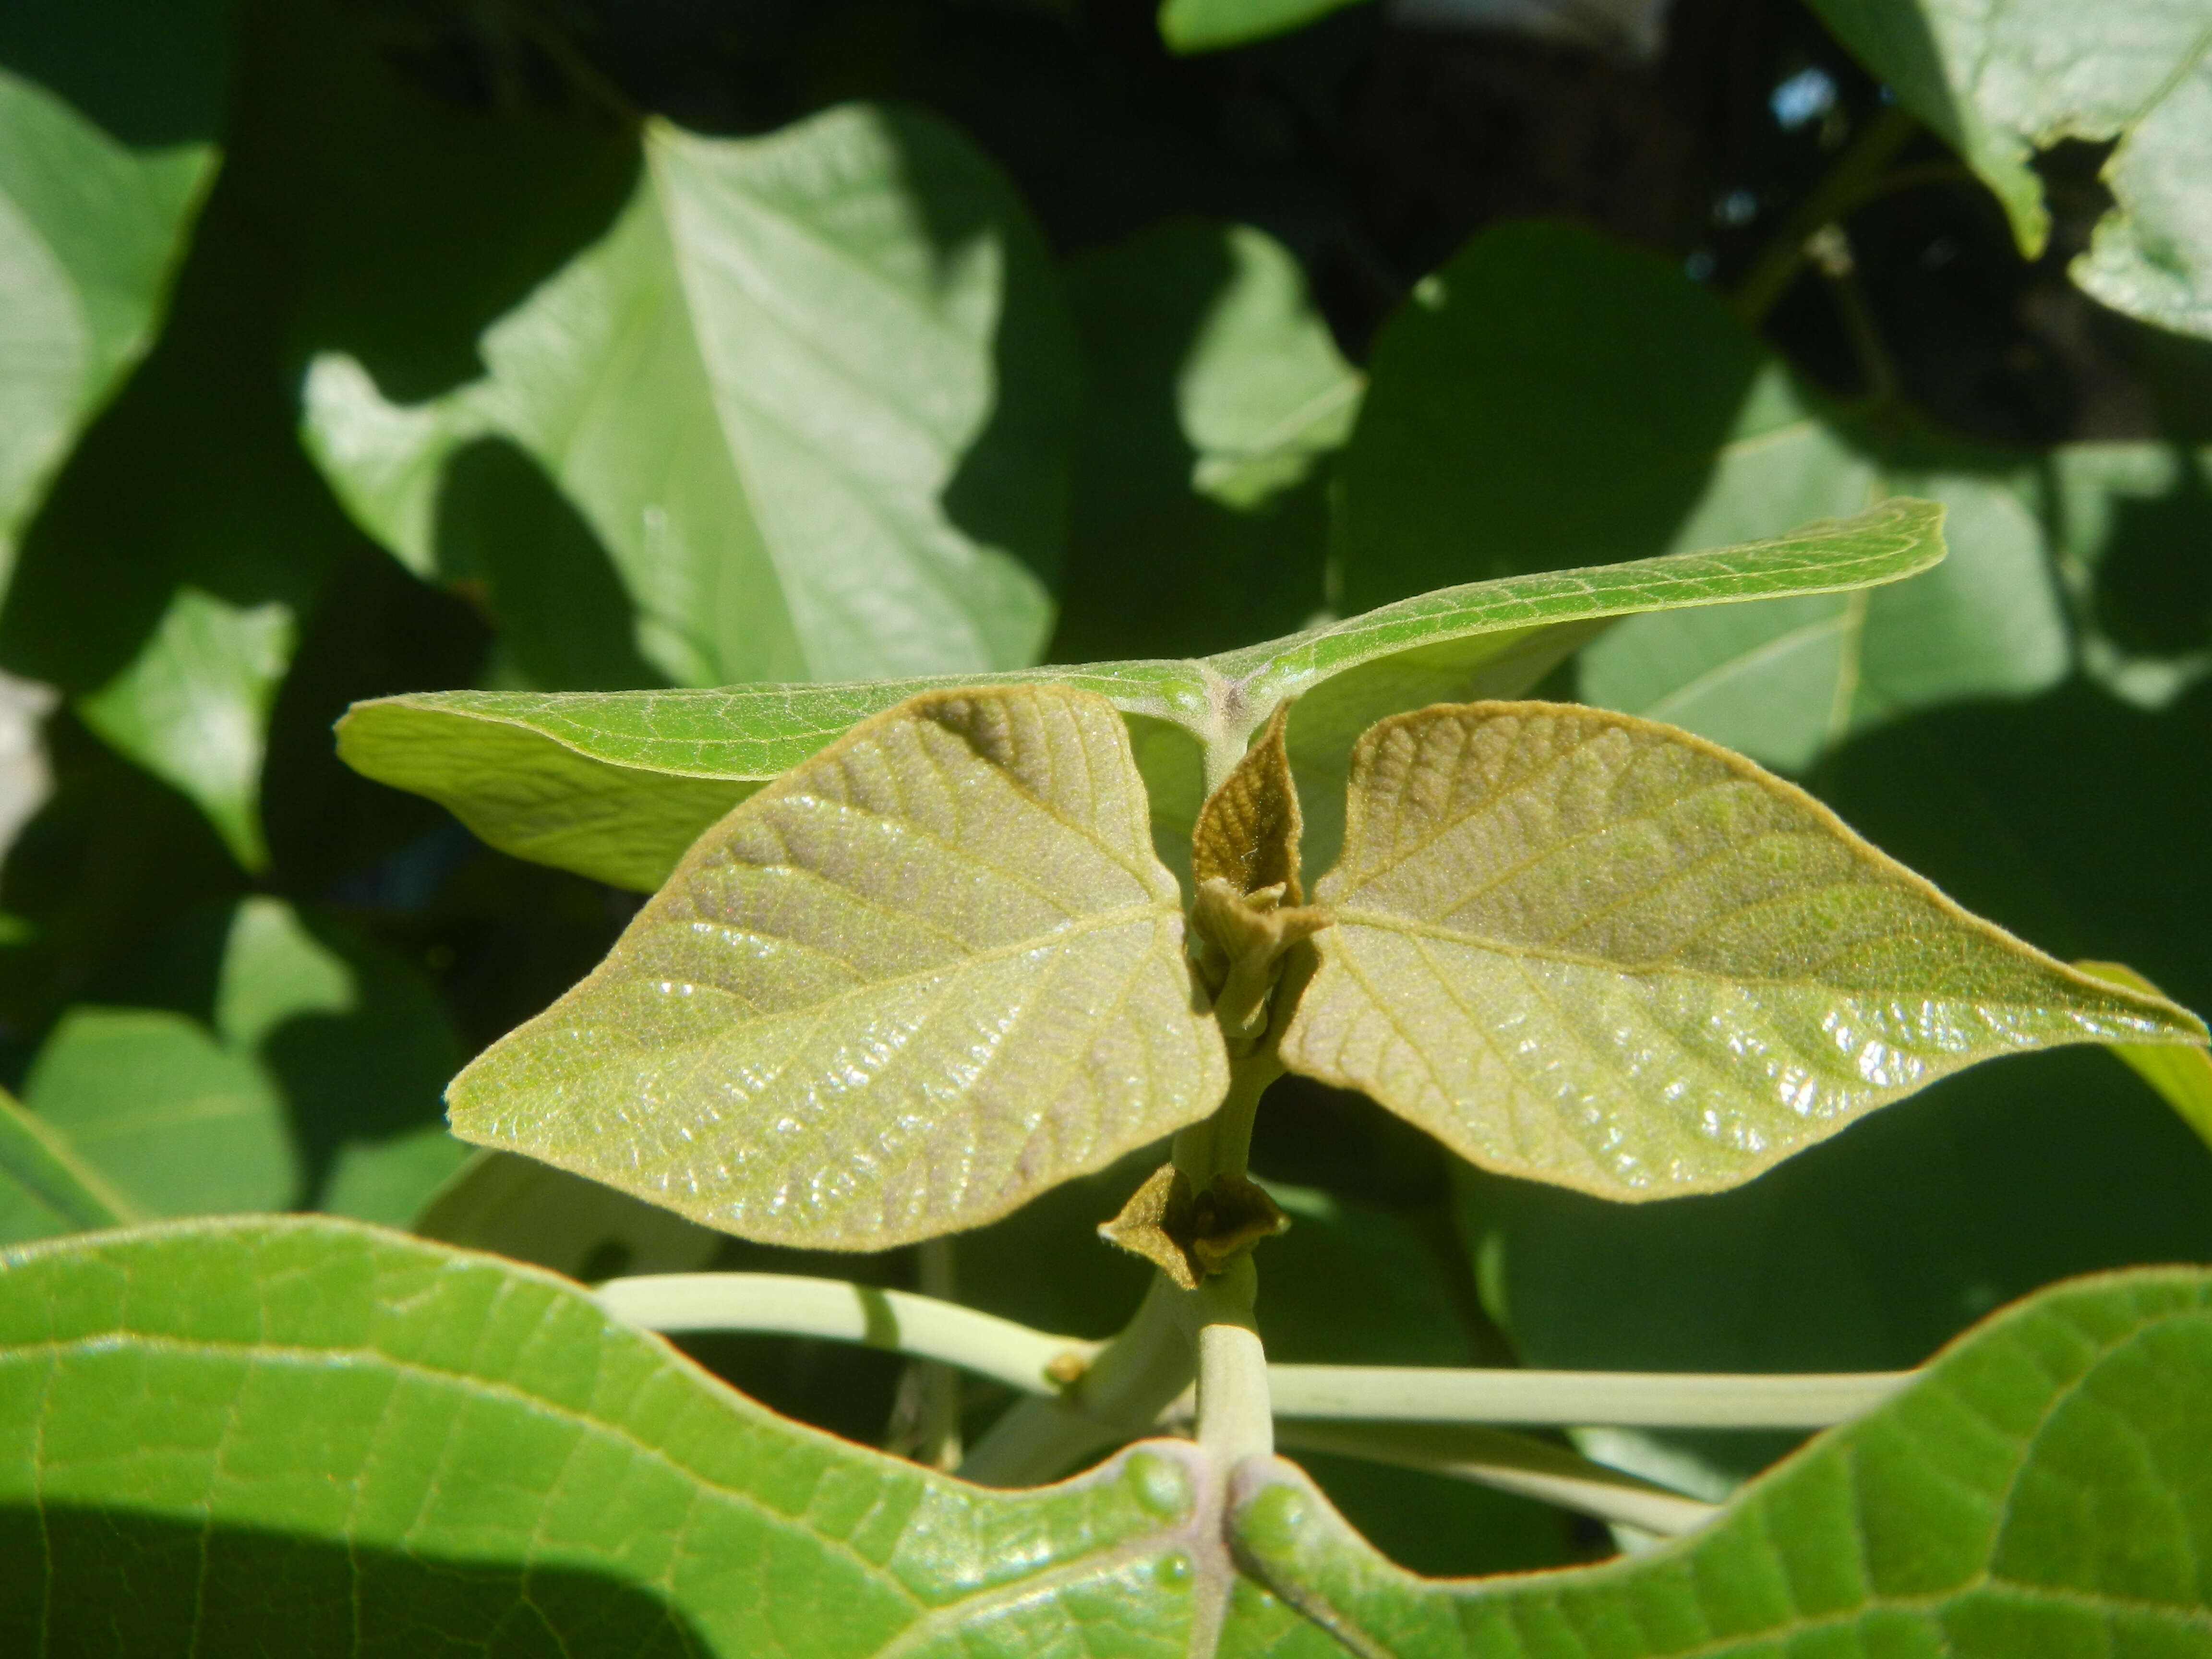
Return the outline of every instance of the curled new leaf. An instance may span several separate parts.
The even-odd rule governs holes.
[[[2203,1042],[2203,1024],[2162,998],[2097,982],[1977,919],[1862,840],[1814,799],[1741,757],[1668,726],[1590,708],[1493,702],[1433,708],[1381,722],[1353,754],[1343,858],[1316,890],[1336,923],[1316,939],[1321,962],[1279,1048],[1290,1069],[1363,1091],[1483,1166],[1621,1200],[1731,1188],[1869,1112],[1984,1057],[2070,1042]]]
[[[525,1152],[750,1238],[830,1248],[881,1248],[975,1224],[1212,1111],[1226,1088],[1226,1055],[1187,966],[1179,890],[1152,849],[1146,793],[1119,714],[1103,697],[1042,684],[926,693],[868,720],[735,809],[699,841],[600,968],[545,1013],[496,1044],[458,1079],[449,1095],[454,1130],[471,1140]]]

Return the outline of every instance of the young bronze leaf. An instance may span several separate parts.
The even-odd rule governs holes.
[[[1649,1199],[1735,1186],[1865,1114],[1980,1059],[2068,1042],[2203,1042],[2203,1024],[2164,999],[2091,980],[1977,919],[1859,838],[1819,802],[1741,757],[1664,725],[1592,709],[1523,702],[1435,707],[1382,721],[1364,736],[1352,758],[1343,858],[1316,890],[1337,923],[1316,938],[1321,962],[1279,1048],[1291,1070],[1364,1091],[1480,1165],[1620,1200]]]
[[[1201,808],[1193,837],[1193,875],[1200,884],[1216,878],[1228,882],[1243,896],[1279,884],[1285,889],[1281,902],[1294,906],[1303,902],[1299,867],[1300,810],[1284,738],[1290,702],[1278,703],[1261,735]]]
[[[976,1224],[1213,1110],[1227,1086],[1224,1045],[1193,988],[1176,884],[1152,852],[1146,796],[1120,716],[1103,697],[1042,684],[926,693],[874,717],[740,805],[702,837],[591,977],[464,1071],[448,1094],[456,1133],[544,1158],[751,1239],[817,1247],[878,1249]]]

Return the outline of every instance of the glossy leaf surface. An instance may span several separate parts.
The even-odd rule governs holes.
[[[550,1009],[486,1051],[449,1091],[453,1125],[465,1139],[532,1153],[749,1238],[845,1249],[884,1247],[995,1218],[1054,1182],[1090,1170],[1213,1110],[1227,1084],[1221,1037],[1193,990],[1179,891],[1152,852],[1146,799],[1119,717],[1104,700],[1060,687],[1031,686],[927,695],[871,720],[740,806],[695,847],[599,969]]]
[[[1811,798],[1739,757],[1668,727],[1567,705],[1492,703],[1434,708],[1380,723],[1355,750],[1342,860],[1316,890],[1338,921],[1316,938],[1322,961],[1280,1047],[1292,1070],[1367,1093],[1480,1165],[1620,1199],[1647,1199],[1735,1186],[1863,1115],[1980,1059],[2057,1043],[2110,1041],[2203,1042],[2203,1024],[2169,1002],[2101,986],[1972,917],[1858,838]]]
[[[1353,738],[1376,718],[1422,702],[1520,693],[1609,619],[1641,611],[1835,591],[1900,580],[1943,557],[1939,509],[1899,501],[1844,522],[1813,525],[1763,543],[1598,568],[1512,578],[1428,594],[1279,640],[1204,659],[1101,664],[920,681],[556,696],[481,691],[416,694],[356,705],[339,729],[340,753],[363,774],[440,799],[493,846],[633,887],[654,887],[720,811],[808,756],[853,724],[932,685],[1062,683],[1102,696],[1123,712],[1152,800],[1157,844],[1164,858],[1184,858],[1200,804],[1205,744],[1243,742],[1284,698],[1301,697],[1288,730],[1291,756],[1301,775],[1309,868],[1323,866],[1341,817],[1340,777]]]
[[[1261,1581],[1342,1642],[1272,1621],[1230,1629],[1224,1655],[1390,1654],[1403,1659],[1570,1658],[1589,1654],[1594,1630],[1620,1656],[1751,1656],[1796,1651],[2011,1656],[2112,1650],[2195,1656],[2212,1652],[2203,1563],[2212,1539],[2212,1285],[2201,1270],[2169,1269],[2075,1282],[2005,1312],[1944,1356],[1924,1381],[1857,1424],[1841,1428],[1748,1489],[1713,1523],[1673,1545],[1607,1566],[1516,1583],[1428,1583],[1396,1571],[1367,1548],[1294,1478],[1243,1476],[1235,1523],[1238,1548]]]
[[[2207,63],[2204,9],[2189,0],[2136,0],[2092,9],[2047,3],[1991,8],[1966,0],[1814,0],[1814,9],[1896,94],[1901,103],[1944,137],[2003,203],[2022,252],[2041,253],[2051,224],[2034,157],[2063,139],[2118,143],[2101,173],[2114,202],[2070,270],[2076,282],[2104,303],[2165,327],[2212,335],[2212,216],[2199,183],[2212,163],[2212,63]]]
[[[616,227],[483,337],[488,377],[426,404],[395,405],[352,359],[324,357],[308,383],[310,443],[355,518],[422,576],[478,574],[445,565],[437,518],[440,482],[462,447],[489,437],[514,443],[538,461],[595,533],[632,608],[635,652],[670,683],[695,685],[1013,668],[1035,659],[1048,635],[1073,404],[1072,355],[1036,234],[994,168],[951,131],[924,115],[848,106],[756,140],[709,140],[657,123],[646,130],[644,177]]]
[[[2066,619],[2026,458],[1946,436],[1897,411],[1849,416],[1807,388],[1720,301],[1669,263],[1571,226],[1523,223],[1484,232],[1426,282],[1377,339],[1371,392],[1342,462],[1337,547],[1347,601],[1363,605],[1458,580],[1748,541],[1898,493],[1935,499],[1946,507],[1947,560],[1908,584],[1625,623],[1589,647],[1579,665],[1585,699],[1683,726],[1776,767],[1800,769],[1849,732],[1940,702],[2045,690],[2070,665]]]

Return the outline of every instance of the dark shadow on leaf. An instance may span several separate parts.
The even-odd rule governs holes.
[[[505,439],[484,438],[461,449],[448,465],[439,500],[436,547],[441,574],[447,581],[477,592],[499,624],[501,641],[517,669],[541,689],[564,690],[610,690],[659,687],[668,682],[638,651],[634,631],[635,607],[608,554],[591,527],[530,456]]]
[[[2154,655],[2179,655],[2212,645],[2212,489],[2197,458],[2185,451],[2178,453],[2176,486],[2163,497],[2127,497],[2114,504],[2112,529],[2096,566],[2095,605],[2098,619],[2121,647]]]
[[[353,1541],[109,1510],[53,1505],[0,1508],[0,1652],[64,1659],[161,1659],[164,1656],[285,1655],[289,1659],[658,1659],[710,1652],[709,1644],[684,1615],[647,1589],[605,1574],[566,1566],[447,1559]]]
[[[1172,221],[1115,248],[1076,259],[1066,270],[1070,305],[1084,355],[1087,395],[1079,442],[1071,544],[1050,659],[1066,663],[1126,657],[1211,653],[1297,629],[1321,605],[1328,518],[1322,481],[1316,475],[1246,513],[1226,507],[1193,489],[1196,454],[1185,434],[1178,406],[1178,381],[1202,326],[1237,274],[1224,225],[1194,219]]]
[[[0,9],[0,66],[49,90],[123,144],[149,148],[214,141],[222,127],[234,6],[230,0],[11,0]]]

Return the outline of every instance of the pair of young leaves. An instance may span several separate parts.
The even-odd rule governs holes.
[[[1296,813],[1278,717],[1210,803],[1199,828],[1196,953],[1178,884],[1153,853],[1147,797],[1119,713],[1093,693],[1048,683],[925,692],[866,720],[734,810],[701,838],[594,974],[465,1071],[448,1096],[457,1133],[574,1170],[731,1232],[776,1243],[876,1249],[976,1225],[1216,1110],[1237,1053],[1270,1044],[1288,1069],[1366,1093],[1482,1166],[1629,1200],[1727,1188],[1953,1070],[1996,1054],[2067,1042],[2203,1042],[2202,1023],[2162,999],[2087,978],[1965,912],[1792,786],[1684,732],[1591,708],[1527,702],[1441,705],[1381,720],[1353,750],[1340,860],[1300,905]],[[1310,933],[1313,954],[1267,999],[1283,949]]]

